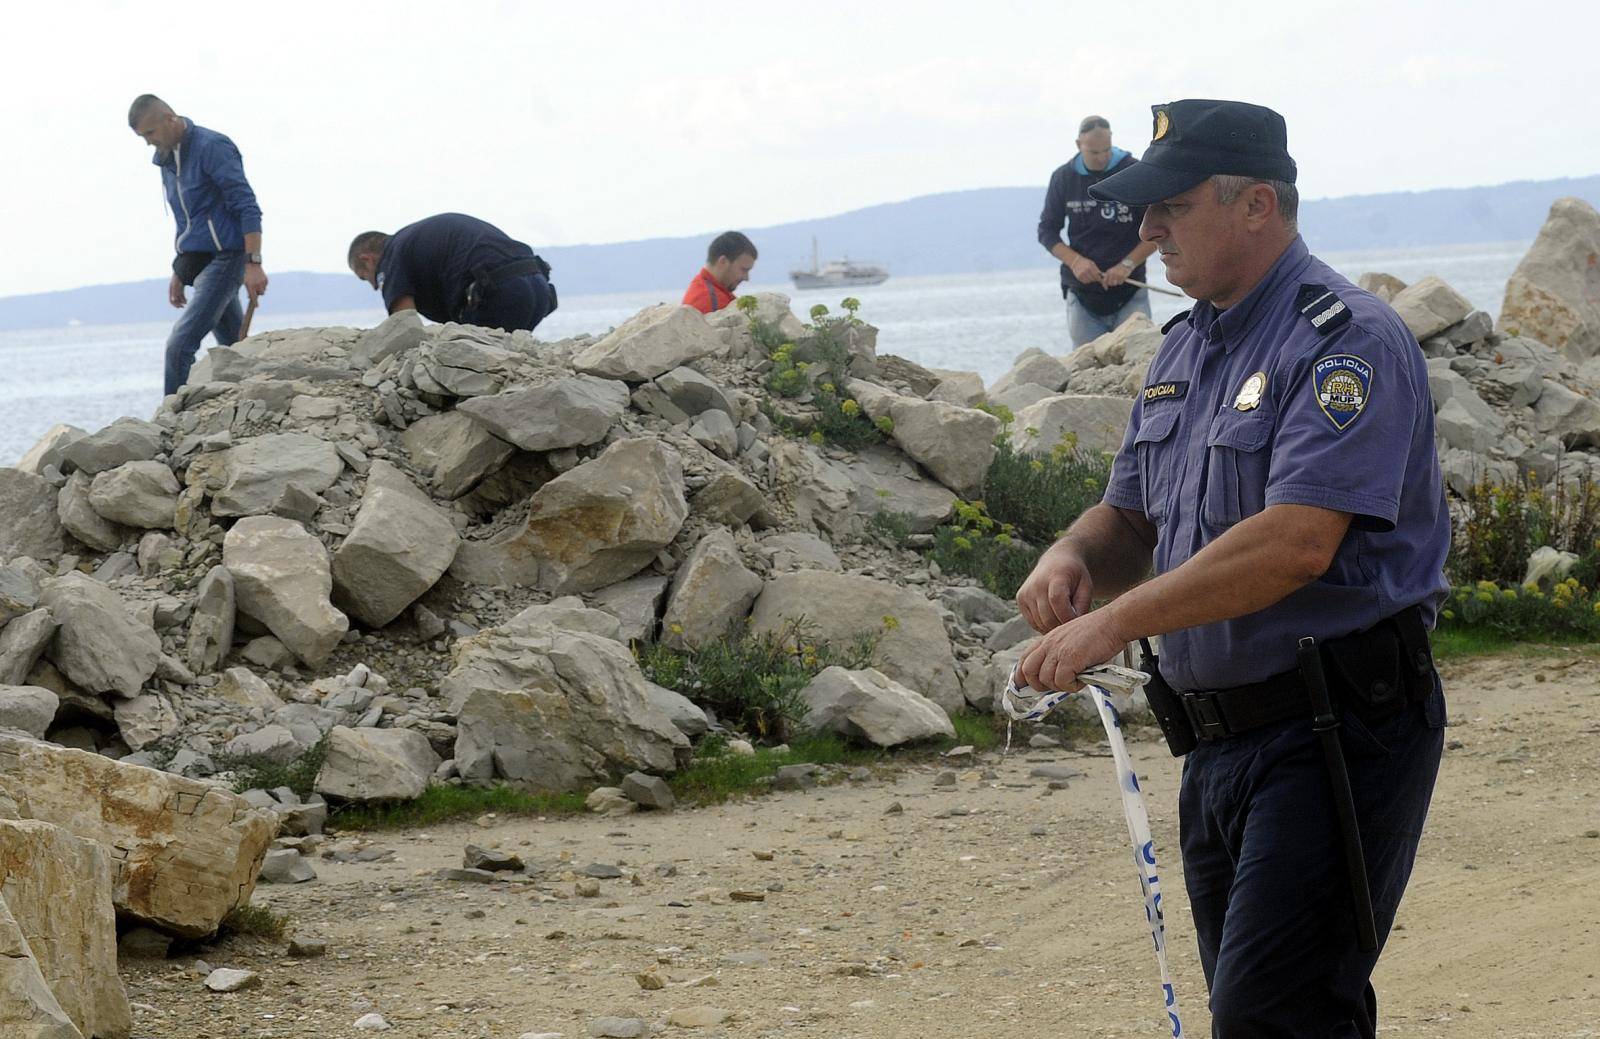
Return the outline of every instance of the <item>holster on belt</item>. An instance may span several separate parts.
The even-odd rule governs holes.
[[[1141,658],[1139,669],[1151,676],[1144,688],[1146,699],[1173,756],[1182,757],[1194,749],[1198,741],[1197,735],[1184,708],[1179,695],[1163,678],[1159,669],[1159,659],[1148,639],[1141,639]]]

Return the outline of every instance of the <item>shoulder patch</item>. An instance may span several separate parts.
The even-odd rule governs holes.
[[[1162,325],[1160,330],[1164,334],[1168,333],[1174,327],[1188,317],[1191,311],[1189,310],[1184,310],[1171,318]]]
[[[1319,407],[1338,431],[1342,432],[1355,422],[1370,401],[1373,390],[1373,367],[1363,359],[1353,354],[1334,354],[1319,358],[1312,366],[1312,385]]]
[[[1162,400],[1179,399],[1185,397],[1189,386],[1189,381],[1166,381],[1147,385],[1143,390],[1143,399],[1145,403],[1149,403]]]
[[[1331,290],[1320,284],[1302,284],[1299,288],[1296,299],[1296,305],[1302,316],[1306,317],[1319,335],[1328,335],[1351,320],[1351,313],[1348,306]]]

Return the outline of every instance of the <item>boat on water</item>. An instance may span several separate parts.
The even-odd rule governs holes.
[[[802,290],[878,285],[890,277],[887,268],[878,264],[851,260],[847,257],[841,260],[832,261],[819,267],[816,238],[812,238],[812,262],[809,270],[794,270],[789,273],[796,288]]]

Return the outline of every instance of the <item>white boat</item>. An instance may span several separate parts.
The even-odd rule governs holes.
[[[799,290],[838,288],[881,284],[890,276],[887,268],[878,264],[851,260],[847,257],[818,267],[817,240],[813,238],[812,263],[809,270],[792,270],[789,275]]]

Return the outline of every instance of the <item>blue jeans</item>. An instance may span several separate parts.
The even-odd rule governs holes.
[[[1113,330],[1136,312],[1149,317],[1151,313],[1148,289],[1139,289],[1123,307],[1113,314],[1107,315],[1096,314],[1084,307],[1075,293],[1068,292],[1066,302],[1069,334],[1073,349]]]
[[[214,334],[217,345],[226,347],[237,341],[243,317],[238,291],[242,284],[246,257],[242,251],[218,252],[196,279],[187,303],[169,335],[165,353],[165,394],[172,394],[185,384],[202,340],[208,332]]]
[[[1217,1039],[1371,1039],[1376,1033],[1376,997],[1369,980],[1379,953],[1359,950],[1342,843],[1322,749],[1312,729],[1308,706],[1306,718],[1267,726],[1228,740],[1201,744],[1185,760],[1180,790],[1180,837],[1185,876]],[[1391,927],[1411,872],[1442,754],[1446,704],[1436,678],[1433,695],[1379,720],[1364,720],[1348,709],[1343,712],[1341,736],[1357,816],[1380,947]]]

